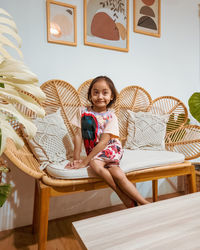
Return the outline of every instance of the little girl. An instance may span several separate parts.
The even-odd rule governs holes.
[[[99,76],[92,81],[88,91],[88,99],[91,103],[91,107],[87,107],[81,108],[79,113],[73,118],[71,122],[77,129],[74,140],[74,161],[67,164],[66,168],[76,169],[85,167],[89,165],[98,175],[102,177],[107,184],[116,192],[126,207],[132,207],[137,205],[137,202],[141,204],[150,203],[142,197],[135,187],[127,178],[123,171],[120,169],[119,164],[123,154],[123,150],[119,138],[118,120],[114,112],[109,109],[116,100],[117,93],[112,80],[105,76]],[[87,156],[82,161],[80,158],[82,139],[83,139]]]

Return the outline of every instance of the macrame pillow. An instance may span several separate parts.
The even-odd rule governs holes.
[[[153,114],[149,112],[140,112],[136,113],[132,111],[128,111],[129,115],[128,122],[128,131],[127,140],[124,147],[128,149],[154,150],[165,150],[165,142],[164,140],[166,132],[166,124],[168,120],[169,116],[167,115],[159,115]]]
[[[37,128],[37,132],[34,138],[30,140],[26,139],[33,153],[41,164],[41,168],[45,167],[47,163],[59,163],[65,161],[71,157],[73,153],[73,143],[60,113],[60,108],[57,112],[47,115],[43,118],[36,118],[33,122]]]

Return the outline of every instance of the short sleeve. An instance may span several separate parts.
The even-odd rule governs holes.
[[[81,114],[82,108],[79,108],[75,114],[72,118],[70,122],[72,122],[70,123],[76,127],[81,128]]]
[[[112,116],[109,120],[103,132],[104,133],[108,133],[113,135],[117,137],[119,137],[119,129],[117,116],[113,113],[112,112]]]

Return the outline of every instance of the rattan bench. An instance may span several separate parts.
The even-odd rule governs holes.
[[[196,192],[195,171],[194,167],[189,160],[196,158],[200,155],[200,127],[193,125],[186,125],[188,118],[187,109],[181,101],[173,97],[161,97],[152,101],[151,96],[142,88],[138,86],[130,86],[121,90],[118,96],[117,101],[114,107],[119,120],[120,136],[123,142],[126,140],[127,132],[127,124],[128,114],[127,110],[138,111],[150,111],[156,114],[170,114],[170,119],[167,126],[167,131],[165,139],[167,150],[184,153],[186,161],[182,163],[165,166],[133,171],[128,173],[127,176],[133,183],[152,180],[153,200],[157,201],[157,185],[158,179],[176,176],[187,176],[189,187],[189,192]],[[38,249],[46,249],[46,245],[48,225],[48,221],[49,203],[50,197],[66,195],[66,194],[98,189],[106,187],[106,185],[100,178],[96,178],[65,180],[57,179],[47,174],[46,170],[40,170],[40,164],[34,156],[26,142],[22,149],[17,150],[13,142],[9,139],[7,142],[7,148],[4,153],[17,167],[27,174],[35,178],[35,193],[33,223],[33,232],[38,233]],[[91,80],[86,81],[79,87],[78,91],[67,82],[60,80],[51,80],[44,83],[41,88],[45,93],[47,97],[44,106],[47,114],[53,113],[59,108],[61,108],[61,114],[71,136],[73,136],[74,131],[70,124],[70,120],[76,109],[81,105],[87,104],[86,93]],[[17,131],[20,136],[23,136],[17,123],[12,125]],[[22,112],[33,116],[32,111],[22,108]],[[175,117],[179,117],[179,119],[171,119]]]

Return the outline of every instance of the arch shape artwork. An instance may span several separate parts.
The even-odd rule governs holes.
[[[134,32],[157,37],[160,37],[160,15],[161,1],[159,0],[134,0]]]
[[[115,50],[126,52],[128,52],[129,48],[129,0],[120,0],[116,1],[106,0],[84,0],[84,44],[86,45]]]

